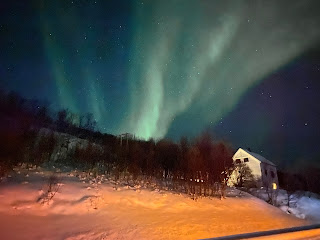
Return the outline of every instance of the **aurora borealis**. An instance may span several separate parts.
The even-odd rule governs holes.
[[[2,52],[0,59],[1,87],[19,92],[29,97],[49,100],[54,108],[67,108],[76,113],[93,112],[101,131],[116,134],[130,132],[143,139],[169,137],[177,140],[183,135],[193,137],[208,128],[231,141],[235,145],[250,145],[259,150],[263,149],[275,158],[289,158],[292,154],[291,149],[305,143],[304,136],[310,141],[319,140],[319,126],[314,126],[319,119],[318,95],[319,85],[319,56],[310,58],[308,54],[315,49],[319,50],[320,30],[319,1],[198,1],[194,0],[180,1],[83,1],[22,1],[8,2],[1,7],[0,27]],[[298,109],[281,105],[287,99],[293,99],[292,105],[303,107],[308,104],[312,112],[305,111],[303,116],[292,114]],[[283,135],[283,145],[272,146],[271,136],[278,138],[277,132]],[[304,91],[306,86],[310,89],[296,100],[292,94]],[[290,132],[310,126],[314,128],[306,133],[302,131]],[[291,137],[297,140],[290,146],[285,139]],[[256,96],[262,92],[267,96],[262,100]],[[281,131],[282,125],[289,126],[289,130]],[[310,152],[307,146],[300,154]],[[248,127],[245,132],[238,131],[244,126]],[[297,87],[287,92],[291,85]],[[261,100],[261,106],[254,105]],[[301,73],[300,77],[291,73]]]
[[[165,136],[170,125],[174,118],[185,112],[189,112],[200,117],[196,125],[189,123],[196,130],[211,122],[216,123],[236,105],[239,99],[247,89],[256,84],[264,77],[290,60],[319,40],[319,31],[315,31],[315,26],[309,24],[318,14],[310,5],[304,10],[309,12],[308,19],[302,14],[300,4],[289,6],[285,4],[262,4],[258,2],[252,5],[247,2],[218,2],[214,3],[206,1],[189,1],[183,5],[181,1],[172,2],[159,2],[144,7],[138,6],[136,23],[139,27],[135,29],[132,56],[133,64],[129,66],[129,79],[132,98],[129,116],[124,123],[124,129],[146,138],[152,137],[159,138]],[[266,12],[268,16],[260,14]]]

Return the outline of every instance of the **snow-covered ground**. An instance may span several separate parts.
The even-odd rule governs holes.
[[[282,210],[288,214],[292,214],[299,218],[308,220],[313,222],[320,223],[320,196],[314,193],[299,191],[292,193],[288,195],[287,191],[283,190],[284,189],[280,189],[276,191],[274,205],[278,207]],[[268,195],[264,189],[250,189],[250,193],[255,196],[266,201],[269,198]],[[289,200],[289,205],[288,203]]]
[[[202,198],[195,201],[188,196],[169,192],[141,188],[140,186],[132,186],[118,185],[116,190],[113,182],[102,176],[94,178],[75,171],[69,172],[57,173],[58,180],[51,189],[59,189],[50,201],[48,190],[48,180],[52,172],[40,168],[34,169],[24,169],[18,168],[6,179],[0,183],[0,227],[1,239],[139,239],[196,239],[267,230],[304,225],[312,223],[311,221],[296,218],[246,193],[239,194],[236,190],[228,189],[227,199],[221,200],[217,198]]]

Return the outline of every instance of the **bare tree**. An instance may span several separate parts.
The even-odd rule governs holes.
[[[84,128],[91,131],[95,131],[94,130],[96,127],[97,122],[96,121],[94,118],[93,114],[91,113],[87,113],[85,116],[85,121]]]
[[[250,187],[254,182],[254,177],[252,173],[252,171],[248,166],[248,165],[244,163],[240,163],[235,166],[235,170],[234,170],[237,177],[235,185],[238,187]]]

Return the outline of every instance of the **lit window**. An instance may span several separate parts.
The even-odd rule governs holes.
[[[249,162],[249,159],[248,158],[244,158],[244,162]]]
[[[274,190],[278,189],[277,188],[277,184],[275,183],[272,184]]]
[[[242,162],[241,161],[240,159],[236,159],[236,163],[238,164]]]

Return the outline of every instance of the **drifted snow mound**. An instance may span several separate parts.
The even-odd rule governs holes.
[[[290,200],[291,202],[290,207],[286,206],[280,206],[281,209],[286,212],[293,214],[299,218],[311,220],[311,221],[320,223],[320,199],[314,197],[301,195],[293,195]]]
[[[275,198],[274,205],[279,207],[283,211],[289,214],[291,214],[301,219],[305,219],[315,223],[320,223],[320,196],[314,193],[308,192],[298,191],[292,194],[288,195],[287,191],[282,189],[278,189],[275,193]],[[253,188],[248,191],[253,195],[267,202],[271,195],[267,193],[266,189],[257,189]]]

